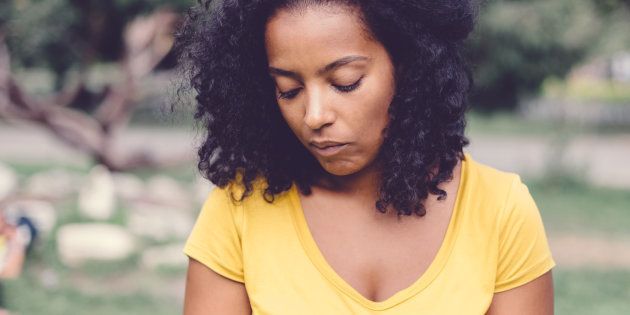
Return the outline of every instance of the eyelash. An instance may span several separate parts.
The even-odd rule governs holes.
[[[359,87],[362,82],[363,76],[360,78],[354,83],[346,86],[334,85],[332,86],[339,91],[343,93],[347,93],[351,92],[355,90]],[[279,92],[279,98],[284,99],[291,99],[295,97],[301,88],[299,88],[286,92]]]

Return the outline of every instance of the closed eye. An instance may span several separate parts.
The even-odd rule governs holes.
[[[335,88],[341,92],[347,93],[352,91],[358,88],[362,82],[363,76],[360,78],[355,83],[348,85],[333,85]]]
[[[339,91],[344,93],[348,93],[355,90],[356,89],[360,86],[362,82],[363,76],[360,78],[355,82],[349,85],[337,85],[333,84],[332,86]],[[285,92],[281,92],[280,90],[278,97],[282,99],[292,99],[297,96],[298,92],[299,93],[302,88],[298,88]]]
[[[287,92],[279,92],[279,96],[278,97],[282,99],[291,99],[295,97],[301,88],[296,88],[298,89],[294,89]]]

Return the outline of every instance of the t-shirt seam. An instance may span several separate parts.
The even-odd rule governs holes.
[[[235,204],[235,200],[232,199],[231,192],[231,187],[233,186],[228,186],[225,190],[228,200],[228,208],[229,206],[231,220],[238,239],[238,249],[240,256],[240,261],[242,269],[241,282],[245,283],[244,282],[245,272],[245,263],[242,240],[242,226],[244,213],[243,209],[243,205],[244,199]],[[240,222],[240,227],[237,223],[234,211],[239,210]]]
[[[497,236],[497,253],[498,251],[500,254],[501,239],[500,239],[505,225],[506,215],[508,204],[512,196],[514,189],[515,183],[519,181],[519,176],[515,174],[509,188],[502,206],[500,209],[498,218],[497,219],[497,226],[498,224],[497,231],[498,235]]]
[[[227,266],[219,260],[217,256],[211,251],[204,249],[204,247],[195,242],[190,241],[186,244],[184,248],[184,253],[189,256],[200,261],[209,268],[221,275],[232,280],[244,283],[244,277],[242,273],[234,270],[233,268]],[[204,256],[208,259],[199,260],[197,254]],[[210,264],[217,267],[222,270],[217,270],[208,265],[208,260]],[[198,251],[198,253],[191,255],[189,249],[193,249],[194,251]],[[227,275],[225,271],[229,272]]]
[[[245,254],[243,248],[243,232],[245,223],[245,211],[243,202],[239,203],[241,204],[231,206],[238,211],[237,215],[239,216],[239,220],[238,224],[234,223],[236,230],[237,234],[240,253],[241,263],[243,273],[242,274],[243,284],[245,281]]]
[[[240,203],[240,205],[235,205],[230,192],[230,188],[229,187],[226,189],[224,189],[224,194],[225,192],[228,202],[228,204],[231,221],[238,238],[238,243],[242,254],[242,243],[241,230],[236,222],[235,216],[234,213],[236,211],[236,207],[242,207],[242,201],[238,203]],[[242,212],[240,215],[242,216]]]
[[[496,245],[497,257],[495,271],[495,288],[496,286],[496,278],[499,274],[499,269],[502,259],[501,253],[502,239],[502,235],[504,231],[505,226],[505,222],[507,214],[507,209],[514,190],[515,183],[519,180],[519,176],[515,173],[509,188],[506,194],[503,204],[500,209],[498,217],[496,221],[497,244]]]
[[[513,197],[515,186],[522,183],[518,174],[515,174],[514,178],[511,184],[506,197],[505,202],[500,215],[499,221],[499,225],[497,239],[497,252],[499,253],[497,256],[497,271],[498,273],[498,268],[501,261],[501,236],[507,220],[508,213],[509,200]],[[550,262],[552,267],[555,263],[552,253],[548,253],[544,257],[524,271],[519,274],[522,276],[513,277],[509,280],[503,281],[498,286],[495,281],[495,293],[497,293],[496,288],[511,282],[515,281],[514,279],[518,279],[524,275],[526,275],[532,271],[545,266],[545,262]],[[498,292],[506,291],[515,287],[517,287],[521,284],[527,283],[528,281],[521,283],[516,280],[517,286],[507,288],[503,288]],[[527,279],[530,281],[536,278],[531,279]]]
[[[554,267],[555,263],[551,254],[547,254],[547,255],[521,273],[519,276],[513,277],[509,280],[505,281],[498,285],[495,284],[495,293],[500,292],[506,291],[512,289],[528,282],[542,275],[542,273],[533,275],[532,278],[529,278],[529,273],[545,266],[549,263],[549,266]],[[498,287],[504,286],[513,282],[517,285],[505,288],[498,289],[501,291],[496,291]],[[519,279],[523,279],[524,282],[518,281]]]

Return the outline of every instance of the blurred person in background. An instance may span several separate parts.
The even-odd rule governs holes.
[[[31,246],[32,242],[36,236],[37,232],[31,220],[26,217],[21,216],[15,220],[6,217],[4,213],[0,211],[0,315],[9,314],[4,308],[4,294],[2,285],[2,281],[19,277],[22,272],[27,252]]]
[[[475,161],[469,153],[464,154],[466,97],[472,81],[459,52],[461,43],[473,29],[476,8],[473,1],[202,1],[189,15],[177,38],[182,60],[197,98],[196,117],[208,130],[199,152],[199,170],[218,187],[209,194],[183,250],[189,258],[184,314],[366,314],[381,310],[385,314],[553,314],[552,258],[538,208],[519,175],[500,171]]]

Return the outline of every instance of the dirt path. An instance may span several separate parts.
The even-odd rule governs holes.
[[[567,143],[560,164],[585,178],[594,184],[625,189],[630,189],[630,167],[625,167],[627,158],[630,154],[630,133],[604,136],[596,135],[578,135]],[[476,160],[502,170],[511,171],[530,177],[545,175],[550,160],[557,159],[553,149],[556,144],[552,143],[551,137],[524,135],[507,135],[471,134],[471,144],[467,149]],[[87,157],[60,143],[51,135],[31,125],[9,125],[0,123],[0,161],[37,162],[86,165],[89,161]],[[146,149],[153,154],[163,156],[179,156],[190,153],[191,164],[195,158],[195,144],[200,138],[193,130],[170,128],[146,127],[127,129],[120,138],[114,150],[122,152],[139,149]]]
[[[552,137],[547,138],[539,136],[485,135],[472,135],[469,150],[474,158],[479,161],[502,170],[515,172],[525,176],[538,177],[542,176],[549,171],[548,166],[553,163],[578,176],[582,176],[591,183],[597,185],[622,189],[630,189],[630,168],[627,164],[630,153],[630,134],[621,134],[604,136],[600,135],[584,135],[576,136],[567,142],[560,156],[555,152],[557,144],[553,143]]]
[[[615,238],[600,236],[581,235],[569,234],[553,234],[549,236],[549,241],[554,258],[558,266],[562,268],[574,268],[589,267],[607,269],[626,269],[630,271],[630,237],[620,238]]]

